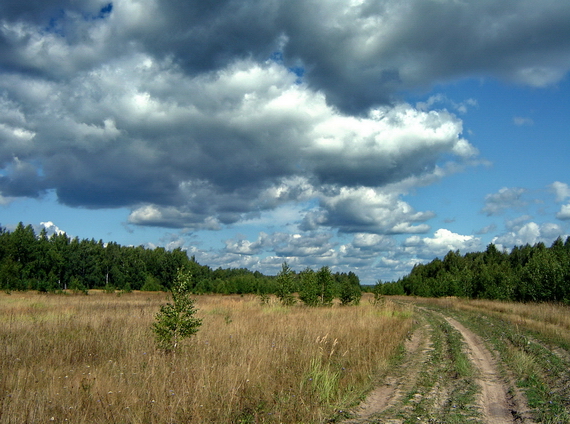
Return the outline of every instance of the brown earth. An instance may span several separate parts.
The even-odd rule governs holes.
[[[482,339],[477,335],[469,330],[453,318],[446,317],[446,320],[456,329],[461,333],[468,347],[468,356],[478,370],[478,376],[477,381],[481,391],[478,402],[483,411],[483,418],[485,423],[492,424],[503,424],[516,422],[514,418],[518,415],[517,408],[513,399],[508,396],[508,388],[501,379],[497,369],[496,363],[490,351],[486,348]]]

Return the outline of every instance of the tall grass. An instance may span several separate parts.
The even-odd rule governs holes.
[[[72,422],[77,423],[189,423],[320,422],[357,401],[370,387],[373,375],[382,371],[411,327],[411,314],[389,301],[379,308],[366,301],[355,307],[308,308],[300,306],[285,308],[275,305],[263,305],[254,297],[224,296],[197,296],[196,306],[204,324],[176,356],[169,356],[156,349],[151,327],[155,314],[167,297],[162,293],[132,293],[120,295],[97,293],[86,296],[41,295],[33,293],[0,294],[0,423]]]

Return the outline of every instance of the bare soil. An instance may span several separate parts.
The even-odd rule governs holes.
[[[492,424],[514,423],[517,416],[519,407],[515,404],[514,399],[508,396],[508,388],[500,377],[495,360],[491,353],[486,347],[482,339],[477,335],[469,330],[453,318],[446,317],[446,320],[461,333],[468,347],[468,356],[479,372],[477,380],[478,384],[481,388],[481,392],[479,397],[478,402],[483,411],[483,419],[485,423]]]

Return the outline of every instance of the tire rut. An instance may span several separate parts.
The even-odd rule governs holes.
[[[431,344],[430,329],[428,323],[424,323],[417,327],[404,343],[405,356],[402,362],[396,370],[390,370],[395,371],[385,375],[380,385],[376,387],[360,405],[352,411],[353,418],[343,421],[344,424],[361,424],[373,422],[400,422],[398,421],[379,421],[373,418],[383,412],[400,404],[404,395],[413,388],[425,362],[428,360],[428,352],[432,349]]]
[[[490,351],[486,348],[482,339],[477,335],[469,330],[453,318],[445,317],[446,321],[451,324],[454,328],[460,332],[468,347],[467,353],[471,361],[478,370],[478,375],[477,382],[481,388],[481,391],[478,402],[483,412],[483,418],[485,423],[492,424],[498,424],[515,423],[516,408],[512,401],[508,396],[508,389],[501,379],[494,359]]]
[[[417,308],[418,325],[404,345],[405,349],[404,359],[384,376],[377,388],[372,391],[364,402],[352,411],[352,418],[342,422],[346,424],[382,423],[397,424],[412,422],[423,423],[445,423],[449,413],[454,415],[453,422],[477,422],[492,424],[531,423],[529,419],[522,419],[519,411],[526,416],[521,400],[510,396],[508,386],[502,379],[495,359],[481,338],[454,318],[423,308]],[[463,351],[475,370],[473,377],[463,379],[453,375],[453,360],[449,352],[450,346],[447,332],[458,332],[464,343]],[[469,381],[481,389],[472,397],[468,405],[457,406],[457,393],[467,394]]]

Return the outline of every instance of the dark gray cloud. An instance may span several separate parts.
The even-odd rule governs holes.
[[[53,189],[66,205],[92,208],[131,207],[130,224],[214,229],[293,202],[312,200],[319,204],[302,214],[301,230],[336,229],[348,233],[402,234],[426,232],[432,212],[415,211],[399,197],[413,187],[444,176],[455,166],[470,163],[478,153],[462,136],[462,121],[448,111],[432,109],[435,104],[412,106],[396,100],[402,91],[428,88],[436,83],[471,76],[494,76],[538,87],[557,82],[570,69],[570,5],[559,1],[368,1],[262,0],[184,1],[34,1],[24,4],[0,0],[0,197],[35,197]]]
[[[7,172],[9,176],[0,176],[0,191],[4,196],[11,197],[37,197],[41,194],[43,183],[38,174],[36,167],[29,163],[23,162],[15,158],[13,162],[7,166]]]
[[[156,25],[150,33],[142,26],[133,36],[142,41],[147,48],[158,56],[174,55],[178,63],[188,72],[192,74],[210,71],[225,67],[238,59],[253,59],[262,61],[268,59],[279,47],[280,34],[285,30],[278,22],[281,10],[287,6],[284,2],[271,0],[220,0],[211,2],[195,1],[170,1],[158,0],[155,6],[158,13],[161,26]],[[169,30],[163,32],[163,25]]]
[[[56,1],[18,3],[6,1],[0,3],[4,25],[0,34],[1,62],[4,68],[49,74],[75,71],[127,52],[143,51],[157,58],[171,58],[189,74],[194,75],[227,67],[236,60],[264,61],[280,48],[286,66],[304,66],[305,77],[311,87],[326,93],[328,101],[346,111],[364,111],[371,106],[386,103],[400,90],[426,88],[437,82],[469,76],[493,75],[533,85],[540,86],[558,81],[570,69],[570,5],[557,0],[508,0],[498,3],[492,0],[456,2],[452,1],[383,1],[377,0],[321,2],[314,0],[281,1],[277,0],[162,1],[158,0],[141,3],[128,0],[76,2],[60,0]]]
[[[99,15],[101,10],[111,2],[104,0],[83,0],[81,3],[73,0],[30,0],[25,2],[11,1],[2,1],[0,4],[0,12],[3,19],[10,21],[24,21],[39,25],[44,25],[44,29],[50,26],[55,26],[55,21],[66,13],[76,13],[88,18]]]
[[[37,191],[55,189],[60,201],[72,206],[99,207],[134,207],[131,223],[152,225],[210,227],[235,222],[251,213],[312,196],[330,199],[321,203],[326,208],[341,187],[380,187],[416,175],[431,174],[442,156],[451,155],[461,162],[476,155],[476,150],[460,137],[462,123],[448,112],[419,111],[408,105],[375,109],[366,117],[354,117],[340,113],[326,103],[324,96],[295,81],[296,75],[276,63],[239,62],[216,73],[190,77],[170,61],[160,62],[147,55],[137,54],[72,78],[65,82],[40,80],[26,76],[12,76],[0,83],[5,95],[6,122],[2,124],[7,140],[0,152],[6,166],[16,159],[37,169]],[[357,209],[331,207],[331,218],[325,225],[340,226],[340,220],[350,221]],[[381,231],[377,220],[367,225],[370,230]],[[347,230],[356,231],[358,227],[343,226]],[[16,194],[11,188],[4,195]]]
[[[308,68],[307,79],[316,87],[324,91],[331,102],[346,110],[360,111],[372,105],[387,101],[396,91],[430,87],[434,83],[462,77],[492,75],[536,86],[542,86],[559,80],[570,69],[570,5],[556,0],[542,2],[509,0],[500,2],[492,1],[384,1],[328,2],[325,6],[322,2],[300,0],[291,2],[287,22],[289,40],[285,48],[286,56],[298,59]]]

